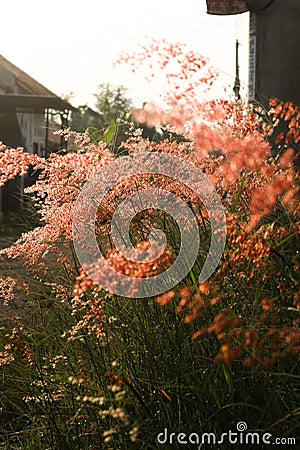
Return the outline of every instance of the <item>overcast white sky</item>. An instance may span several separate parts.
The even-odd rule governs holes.
[[[240,40],[241,79],[247,85],[248,23],[248,14],[221,17],[206,15],[206,0],[152,0],[148,2],[140,0],[86,0],[78,2],[73,0],[52,0],[48,3],[37,0],[18,0],[1,3],[1,38],[0,54],[25,71],[58,95],[73,93],[72,103],[76,106],[87,103],[93,107],[93,93],[97,92],[97,86],[101,83],[122,84],[129,89],[129,95],[139,107],[144,100],[155,99],[159,89],[159,80],[151,88],[141,75],[132,75],[129,69],[122,67],[114,69],[113,64],[122,50],[135,50],[139,43],[145,43],[145,37],[156,38],[164,38],[168,41],[186,43],[188,47],[210,58],[212,64],[220,70],[221,81],[223,85],[232,86],[234,81],[235,59],[235,38]]]

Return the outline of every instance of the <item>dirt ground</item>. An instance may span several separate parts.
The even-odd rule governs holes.
[[[0,256],[0,280],[9,276],[18,280],[18,284],[14,289],[14,299],[9,301],[8,307],[3,305],[4,299],[0,297],[0,327],[3,327],[6,323],[11,322],[12,317],[21,318],[30,321],[33,314],[37,311],[41,312],[44,308],[48,308],[52,303],[52,296],[48,294],[52,292],[51,283],[64,283],[69,280],[66,277],[66,271],[62,264],[57,262],[57,255],[49,253],[40,263],[44,264],[45,268],[45,273],[37,272],[37,267],[30,267],[26,266],[21,258],[8,258],[6,255]],[[12,245],[17,239],[17,237],[0,235],[0,248],[2,249]],[[30,297],[26,293],[26,286],[30,293]]]
[[[0,325],[3,326],[6,322],[11,320],[11,317],[24,317],[32,311],[32,303],[28,301],[25,291],[22,287],[23,283],[38,291],[38,282],[34,277],[32,273],[24,264],[21,258],[10,258],[1,255],[0,266],[0,279],[10,276],[13,278],[22,281],[15,291],[15,298],[9,302],[8,306],[3,306],[3,299],[0,297]],[[16,240],[18,238],[11,236],[6,236],[0,235],[0,248],[2,249],[12,245]]]

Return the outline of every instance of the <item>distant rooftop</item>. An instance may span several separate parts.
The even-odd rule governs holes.
[[[75,110],[75,108],[38,82],[25,72],[0,55],[0,111],[5,111],[16,108],[31,108],[35,109],[50,108],[63,111],[66,110]]]

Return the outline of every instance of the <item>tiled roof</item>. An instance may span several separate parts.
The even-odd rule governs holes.
[[[1,55],[0,56],[0,81],[1,85],[3,84],[1,81],[1,70],[10,73],[15,77],[16,81],[22,88],[26,90],[28,94],[48,96],[53,96],[58,97],[54,93],[49,90],[26,73],[13,64]]]
[[[233,14],[237,14],[245,12],[249,9],[248,8],[245,1],[243,0],[207,0],[207,11],[209,14],[224,15]]]
[[[0,112],[11,110],[18,108],[29,108],[42,111],[46,108],[50,108],[62,111],[67,110],[75,110],[75,108],[42,85],[29,75],[13,64],[1,55],[0,56]]]
[[[272,4],[275,0],[207,0],[207,11],[209,14],[222,15],[239,14],[248,11],[260,11],[266,8]]]

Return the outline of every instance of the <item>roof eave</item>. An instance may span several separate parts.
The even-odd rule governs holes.
[[[71,105],[71,104],[57,96],[30,95],[18,94],[0,94],[0,111],[2,112],[14,110],[19,109],[27,109],[30,111],[41,112],[46,109],[53,109],[59,111],[75,111],[78,109]]]

